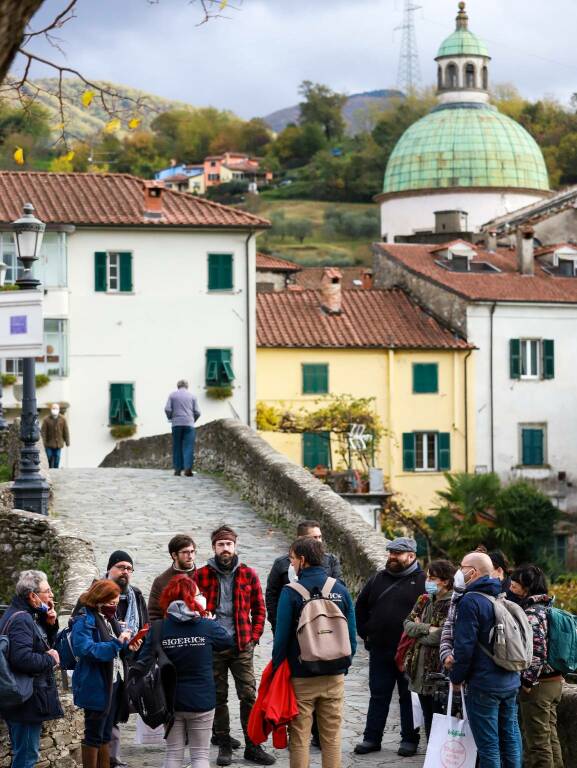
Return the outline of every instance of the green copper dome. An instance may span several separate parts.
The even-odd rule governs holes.
[[[438,107],[408,128],[399,140],[388,161],[384,181],[383,193],[395,193],[416,190],[461,187],[497,187],[549,190],[548,176],[543,156],[536,142],[524,128],[489,105],[465,103]]]
[[[453,32],[442,44],[437,54],[437,58],[442,57],[448,57],[462,55],[481,56],[490,58],[488,50],[484,42],[474,34],[464,27]]]

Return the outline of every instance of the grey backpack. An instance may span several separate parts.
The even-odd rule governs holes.
[[[299,647],[299,660],[304,669],[315,675],[332,674],[350,667],[352,655],[347,619],[337,604],[330,599],[331,591],[336,583],[336,579],[328,577],[322,589],[311,594],[302,584],[292,582],[288,586],[300,594],[304,601],[302,607],[297,627],[297,639]]]
[[[504,592],[496,598],[481,592],[471,592],[467,594],[478,594],[492,602],[494,608],[495,622],[489,636],[492,647],[492,652],[479,642],[480,649],[491,658],[495,664],[504,669],[519,672],[525,670],[531,665],[533,657],[533,632],[524,610],[517,604],[506,599]]]

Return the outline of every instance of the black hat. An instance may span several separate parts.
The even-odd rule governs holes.
[[[129,562],[133,567],[133,560],[131,556],[126,552],[121,550],[116,550],[110,555],[107,567],[107,572],[115,565],[120,562]]]

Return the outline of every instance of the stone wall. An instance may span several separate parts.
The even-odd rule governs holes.
[[[0,487],[0,602],[7,602],[11,597],[19,571],[29,568],[44,570],[48,575],[56,596],[57,606],[61,614],[69,614],[76,603],[79,595],[98,573],[91,543],[80,538],[73,531],[67,530],[59,521],[33,513],[12,509],[12,496],[7,485]],[[44,726],[41,739],[41,756],[36,768],[76,768],[81,765],[80,744],[84,726],[83,712],[74,707],[71,692],[61,686],[61,699],[65,715],[62,719],[47,722]],[[0,719],[0,768],[8,767],[11,761],[9,739],[5,724]],[[68,618],[64,616],[60,625]]]
[[[383,565],[386,558],[386,539],[360,518],[350,505],[308,472],[271,448],[255,431],[232,418],[211,422],[198,428],[196,438],[197,467],[206,471],[221,473],[259,513],[278,524],[288,525],[292,532],[300,520],[310,518],[320,520],[328,549],[340,556],[348,586],[356,593],[367,578]],[[106,457],[101,466],[110,467],[171,468],[171,435],[167,434],[154,437],[123,441]]]

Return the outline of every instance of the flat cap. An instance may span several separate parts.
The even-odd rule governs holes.
[[[387,551],[409,552],[416,553],[417,549],[417,544],[415,539],[407,537],[398,537],[390,541],[386,546]]]

